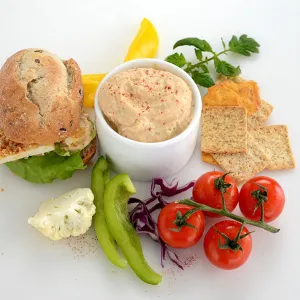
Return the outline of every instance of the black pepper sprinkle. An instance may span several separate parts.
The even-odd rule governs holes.
[[[43,53],[43,50],[36,50],[33,52],[42,53]]]
[[[60,128],[60,131],[62,131],[66,132],[67,131],[66,128]]]
[[[36,64],[37,63],[40,63],[40,60],[39,59],[35,59]]]
[[[81,96],[82,94],[82,90],[80,88],[79,93]]]

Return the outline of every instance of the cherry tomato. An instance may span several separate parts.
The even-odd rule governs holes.
[[[251,252],[252,248],[252,239],[250,234],[236,242],[232,242],[231,246],[236,249],[235,251],[230,248],[224,249],[220,248],[219,244],[220,242],[221,247],[225,247],[226,239],[220,233],[225,234],[229,239],[233,241],[237,236],[241,226],[241,223],[235,221],[229,220],[218,222],[218,223],[211,227],[207,233],[204,239],[204,250],[207,257],[210,262],[217,267],[223,269],[229,270],[237,268],[244,264],[248,258]],[[247,228],[244,226],[241,232],[241,236],[249,232]],[[237,248],[241,246],[242,250]]]
[[[284,207],[285,201],[285,197],[284,192],[282,188],[277,181],[271,178],[263,176],[260,176],[253,178],[244,184],[241,189],[239,197],[239,205],[240,209],[244,216],[252,220],[257,221],[261,219],[261,205],[255,210],[256,205],[259,204],[259,199],[257,199],[255,191],[259,192],[258,198],[262,197],[260,195],[267,197],[267,201],[262,201],[264,206],[264,222],[270,222],[276,219],[281,213]]]
[[[178,211],[182,216],[189,210],[194,208],[183,204],[171,203],[163,208],[160,213],[158,217],[158,232],[162,240],[167,244],[172,247],[177,248],[186,248],[190,247],[194,245],[199,241],[203,234],[205,225],[205,219],[202,211],[197,211],[192,214],[186,221],[188,224],[181,227],[180,231],[177,232],[169,229],[179,229],[174,223],[178,215]],[[193,226],[191,227],[187,225]]]
[[[223,176],[225,173],[217,171],[212,171],[204,174],[197,180],[193,189],[193,198],[196,202],[210,206],[214,208],[221,209],[222,207],[222,198],[221,191],[215,187],[215,180]],[[229,175],[225,175],[225,182],[232,185],[227,189],[225,195],[224,193],[226,207],[228,211],[232,212],[237,205],[238,201],[238,189],[236,184]],[[204,215],[217,218],[222,217],[222,216],[214,213],[203,211]]]

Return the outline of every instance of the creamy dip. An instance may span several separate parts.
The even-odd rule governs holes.
[[[116,131],[123,136],[136,141],[145,142],[161,142],[173,138],[182,132],[190,123],[193,115],[194,107],[191,90],[187,83],[179,77],[169,72],[150,68],[134,68],[116,74],[104,83],[99,93],[99,101],[100,107],[108,123]]]

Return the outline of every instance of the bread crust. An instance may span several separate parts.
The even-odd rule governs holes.
[[[81,72],[77,63],[72,59],[65,61],[60,60],[57,56],[40,49],[24,49],[11,56],[5,63],[0,71],[0,127],[7,138],[15,142],[26,144],[52,144],[63,140],[72,135],[79,125],[83,101],[83,90],[81,78]]]

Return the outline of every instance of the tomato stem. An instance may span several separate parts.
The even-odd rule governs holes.
[[[258,207],[261,207],[261,216],[260,221],[263,222],[264,222],[264,203],[268,201],[268,192],[267,188],[259,184],[255,183],[253,184],[256,184],[259,188],[259,189],[252,192],[251,195],[253,198],[257,200],[257,203],[254,209],[253,213],[254,215]]]
[[[261,228],[272,233],[276,233],[280,231],[280,229],[274,227],[262,221],[256,221],[250,220],[241,216],[236,215],[232,213],[225,209],[218,209],[211,207],[207,205],[198,203],[190,199],[183,199],[185,200],[180,200],[175,202],[178,203],[188,205],[199,209],[200,210],[206,211],[218,214],[229,218],[244,224],[245,225],[250,225]]]
[[[237,242],[239,241],[242,230],[245,224],[245,222],[242,222],[241,226],[237,235],[234,241]]]
[[[229,174],[231,173],[229,171],[228,173],[224,173],[223,175],[219,177],[214,180],[214,184],[215,188],[219,190],[222,194],[226,193],[227,189],[231,187],[231,184],[226,182],[225,179],[225,177]]]
[[[225,181],[225,177],[229,174],[231,173],[229,171],[228,173],[224,173],[223,175],[219,177],[214,180],[214,184],[215,188],[221,192],[222,202],[222,207],[224,211],[228,211],[226,207],[226,204],[224,195],[227,191],[227,189],[231,187],[231,184]]]
[[[226,234],[221,232],[215,228],[214,228],[217,233],[222,236],[225,240],[225,241],[222,245],[220,238],[218,241],[218,247],[221,249],[230,249],[235,252],[237,252],[239,250],[243,252],[243,250],[241,246],[236,239],[236,238],[233,240],[229,238]],[[242,230],[243,226],[243,224],[241,227]]]
[[[263,222],[264,222],[264,202],[261,202],[261,217],[260,221]]]
[[[175,232],[179,232],[183,226],[185,226],[193,228],[196,230],[200,230],[198,228],[191,224],[187,222],[191,215],[200,210],[197,208],[195,208],[188,211],[183,215],[182,214],[179,210],[177,211],[176,218],[173,222],[177,227],[178,228],[170,228],[168,229]]]
[[[227,212],[229,212],[226,207],[225,199],[224,194],[225,193],[221,192],[222,202],[222,209]]]
[[[248,232],[242,235],[241,234],[245,224],[245,222],[244,221],[241,225],[239,230],[235,238],[234,239],[230,239],[226,234],[221,232],[214,227],[215,231],[225,239],[225,241],[222,245],[220,238],[218,242],[219,249],[230,249],[235,252],[239,251],[240,250],[243,254],[243,249],[240,243],[238,243],[240,240],[246,237],[252,233],[254,232]]]

